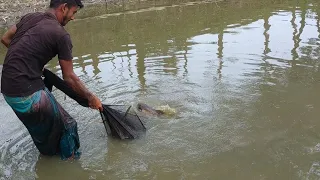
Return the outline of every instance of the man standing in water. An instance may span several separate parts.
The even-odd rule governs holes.
[[[1,91],[6,101],[11,107],[17,116],[28,130],[36,146],[42,155],[51,155],[60,154],[62,159],[71,159],[80,157],[80,153],[78,150],[80,146],[77,127],[77,122],[64,110],[51,93],[45,86],[41,77],[43,68],[51,59],[57,55],[64,79],[73,90],[83,97],[87,98],[91,108],[102,110],[102,105],[99,99],[86,88],[75,74],[73,70],[72,55],[72,43],[69,35],[63,27],[73,18],[78,9],[83,7],[81,0],[51,0],[49,9],[45,12],[41,12],[31,13],[23,16],[19,22],[8,30],[3,36],[1,41],[8,49],[3,66],[1,84]]]

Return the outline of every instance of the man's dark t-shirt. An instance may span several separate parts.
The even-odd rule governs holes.
[[[72,45],[69,34],[66,31],[63,26],[59,23],[54,15],[48,12],[43,13],[39,12],[28,14],[21,18],[20,22],[17,25],[17,30],[10,44],[4,61],[2,73],[1,86],[1,91],[4,95],[14,97],[21,97],[30,95],[35,92],[44,88],[45,86],[41,77],[43,68],[51,59],[57,55],[59,59],[68,60],[72,60]]]

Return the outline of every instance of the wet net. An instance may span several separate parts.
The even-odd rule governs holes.
[[[103,104],[103,109],[100,113],[104,126],[108,135],[118,139],[134,139],[138,138],[144,134],[146,130],[146,128],[143,123],[139,117],[135,112],[131,111],[131,106],[128,107],[124,105],[107,105]],[[52,91],[53,86],[60,90],[68,96],[73,99],[81,105],[85,107],[89,107],[88,100],[80,96],[74,91],[73,91],[71,87],[67,85],[65,81],[47,69],[44,69],[43,75],[44,77],[43,81],[48,90]]]
[[[100,113],[106,130],[108,134],[116,138],[123,139],[135,139],[141,136],[146,130],[145,126],[144,125],[138,116],[134,113],[130,112],[131,107],[130,105],[127,109],[125,105],[103,105],[104,111]],[[125,110],[126,108],[126,111],[122,111]]]

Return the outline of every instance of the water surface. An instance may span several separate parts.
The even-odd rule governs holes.
[[[305,1],[277,0],[262,2],[255,0],[241,0],[216,3],[187,3],[171,6],[160,6],[134,11],[97,16],[72,22],[67,27],[72,37],[74,48],[74,69],[78,76],[107,104],[123,104],[136,105],[139,101],[155,106],[168,105],[177,111],[176,116],[159,118],[145,116],[144,120],[148,129],[147,134],[142,138],[134,141],[122,142],[107,137],[99,116],[96,111],[81,107],[58,91],[53,92],[59,101],[78,122],[81,144],[82,158],[74,163],[60,161],[58,156],[51,158],[40,156],[26,130],[12,112],[1,96],[0,151],[0,176],[4,179],[174,179],[320,179],[320,157],[319,110],[320,75],[319,68],[320,50],[319,3],[315,0]],[[61,71],[55,58],[47,67],[61,76]],[[5,52],[2,46],[1,58]]]

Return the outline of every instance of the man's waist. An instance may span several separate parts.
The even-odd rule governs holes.
[[[3,77],[2,76],[1,83],[1,93],[2,93],[7,96],[14,97],[21,97],[28,96],[41,89],[44,89],[45,86],[42,79],[35,79],[26,81],[26,80],[21,81],[17,82],[17,81],[11,79],[7,79]]]

